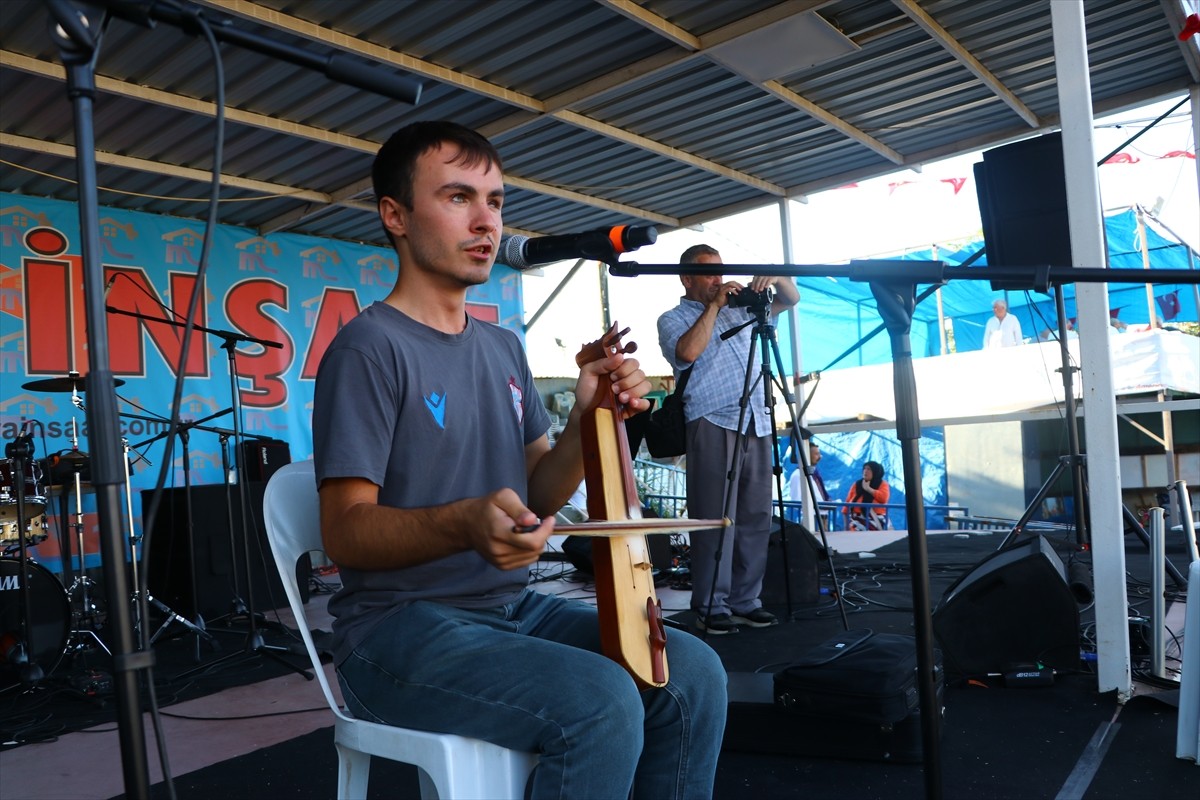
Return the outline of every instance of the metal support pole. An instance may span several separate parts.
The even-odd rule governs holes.
[[[1150,545],[1151,623],[1151,640],[1150,649],[1152,675],[1166,679],[1165,666],[1165,638],[1164,634],[1165,612],[1165,536],[1164,509],[1160,507],[1150,508]]]

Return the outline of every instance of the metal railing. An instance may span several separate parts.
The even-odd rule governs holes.
[[[660,517],[683,517],[687,515],[686,494],[686,471],[678,467],[641,459],[634,459],[634,473],[640,497],[644,506]],[[927,528],[942,529],[956,525],[960,528],[968,527],[963,518],[971,519],[969,508],[956,505],[926,504],[925,508]],[[862,502],[834,501],[819,501],[817,507],[825,517],[826,530],[837,530],[843,527],[840,518],[842,509],[848,506],[864,506]],[[888,510],[893,528],[907,528],[905,504],[871,504],[872,508],[880,506]],[[802,504],[798,501],[785,500],[783,504],[785,517],[794,521],[800,520]]]
[[[686,517],[686,496],[645,492],[640,495],[644,506],[660,517]],[[962,517],[969,518],[969,508],[949,505],[932,504],[925,506],[927,529],[951,528],[951,523]],[[861,503],[850,503],[843,501],[824,501],[817,504],[825,518],[826,530],[839,530],[844,528],[840,519],[842,508],[849,505],[861,506]],[[904,504],[881,504],[888,509],[893,528],[902,529],[907,528]],[[797,522],[801,517],[801,502],[783,501],[785,518]],[[902,512],[893,516],[890,512],[894,509]],[[939,523],[936,528],[931,522]]]

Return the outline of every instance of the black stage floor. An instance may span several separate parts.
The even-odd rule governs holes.
[[[798,733],[792,726],[807,725],[804,736],[822,736],[811,724],[775,715],[768,723],[746,726],[728,739],[718,771],[716,798],[918,798],[928,796],[930,786],[939,783],[946,798],[1072,798],[1127,800],[1200,796],[1200,766],[1175,758],[1176,691],[1140,683],[1136,696],[1122,706],[1113,692],[1098,694],[1095,677],[1085,663],[1080,670],[1060,670],[1051,687],[1007,688],[1000,678],[954,679],[945,684],[941,737],[929,775],[925,759],[888,760],[851,748],[838,757],[779,751],[781,739]],[[243,797],[325,798],[332,796],[336,762],[330,726],[175,777],[178,798]],[[845,601],[846,625],[881,632],[912,633],[914,621],[907,544],[903,539],[876,549],[874,558],[859,558],[857,553],[834,556],[833,563]],[[844,628],[840,610],[824,596],[816,603],[770,606],[785,619],[779,626],[708,639],[731,673],[770,673]],[[0,730],[7,747],[23,751],[21,744],[114,720],[111,702],[84,702],[69,690],[55,688],[27,696],[11,691],[0,694]],[[253,658],[236,669],[197,674],[182,681],[170,679],[193,664],[189,637],[157,643],[159,695],[162,704],[218,692],[232,685],[261,682],[265,689],[289,670],[272,659]],[[930,594],[935,604],[945,589],[994,550],[1002,534],[961,537],[943,534],[928,537]],[[374,759],[370,796],[380,798],[417,797],[416,778],[411,767]],[[1127,541],[1131,617],[1146,611],[1148,559],[1143,544],[1131,535]],[[271,626],[266,640],[282,647],[294,646],[294,639]],[[1081,606],[1081,647],[1089,649],[1089,607]],[[239,636],[221,636],[226,652],[240,647]],[[1072,547],[1065,537],[1052,543],[1065,557]],[[821,563],[821,586],[832,586],[827,563]],[[165,784],[155,784],[154,797],[167,797]],[[689,624],[689,613],[675,614],[677,622]],[[1182,568],[1182,552],[1171,552],[1174,562]],[[731,706],[731,721],[743,711]],[[1135,650],[1135,667],[1144,667]]]

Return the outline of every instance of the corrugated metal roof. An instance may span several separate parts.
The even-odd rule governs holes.
[[[481,130],[498,144],[511,180],[504,219],[512,230],[541,234],[565,233],[616,224],[650,222],[665,230],[984,147],[1056,126],[1057,97],[1049,1],[883,0],[638,0],[389,0],[212,0],[194,4],[208,18],[317,56],[348,51],[390,73],[409,73],[424,86],[420,103],[412,107],[230,43],[221,46],[228,114],[222,173],[231,181],[222,196],[257,201],[222,204],[221,221],[269,232],[281,230],[383,243],[367,180],[373,150],[398,126],[416,119],[449,118]],[[205,41],[164,22],[151,29],[113,18],[105,30],[97,64],[96,143],[102,204],[201,218],[212,161],[214,69]],[[0,2],[0,85],[3,97],[0,190],[74,200],[73,119],[57,48],[47,33],[48,8],[38,0]],[[1085,3],[1094,108],[1103,112],[1180,94],[1200,79],[1198,45],[1174,38],[1183,15],[1177,3],[1140,0],[1089,0]],[[812,66],[804,63],[812,45],[780,38],[765,54],[797,59],[770,78],[750,79],[726,65],[742,36],[772,36],[806,15],[819,15],[848,52]]]

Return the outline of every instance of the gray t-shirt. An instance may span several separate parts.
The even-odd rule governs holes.
[[[422,325],[389,305],[377,301],[339,331],[321,363],[316,380],[313,419],[315,473],[318,484],[327,478],[360,476],[380,486],[379,504],[404,508],[435,506],[509,487],[528,500],[524,448],[549,429],[549,417],[542,404],[519,339],[513,332],[469,318],[464,333],[449,335]],[[501,571],[471,550],[404,570],[366,571],[340,567],[343,588],[331,600],[335,662],[340,663],[379,620],[397,608],[418,599],[430,599],[461,607],[490,607],[512,601],[528,583],[528,569]]]

